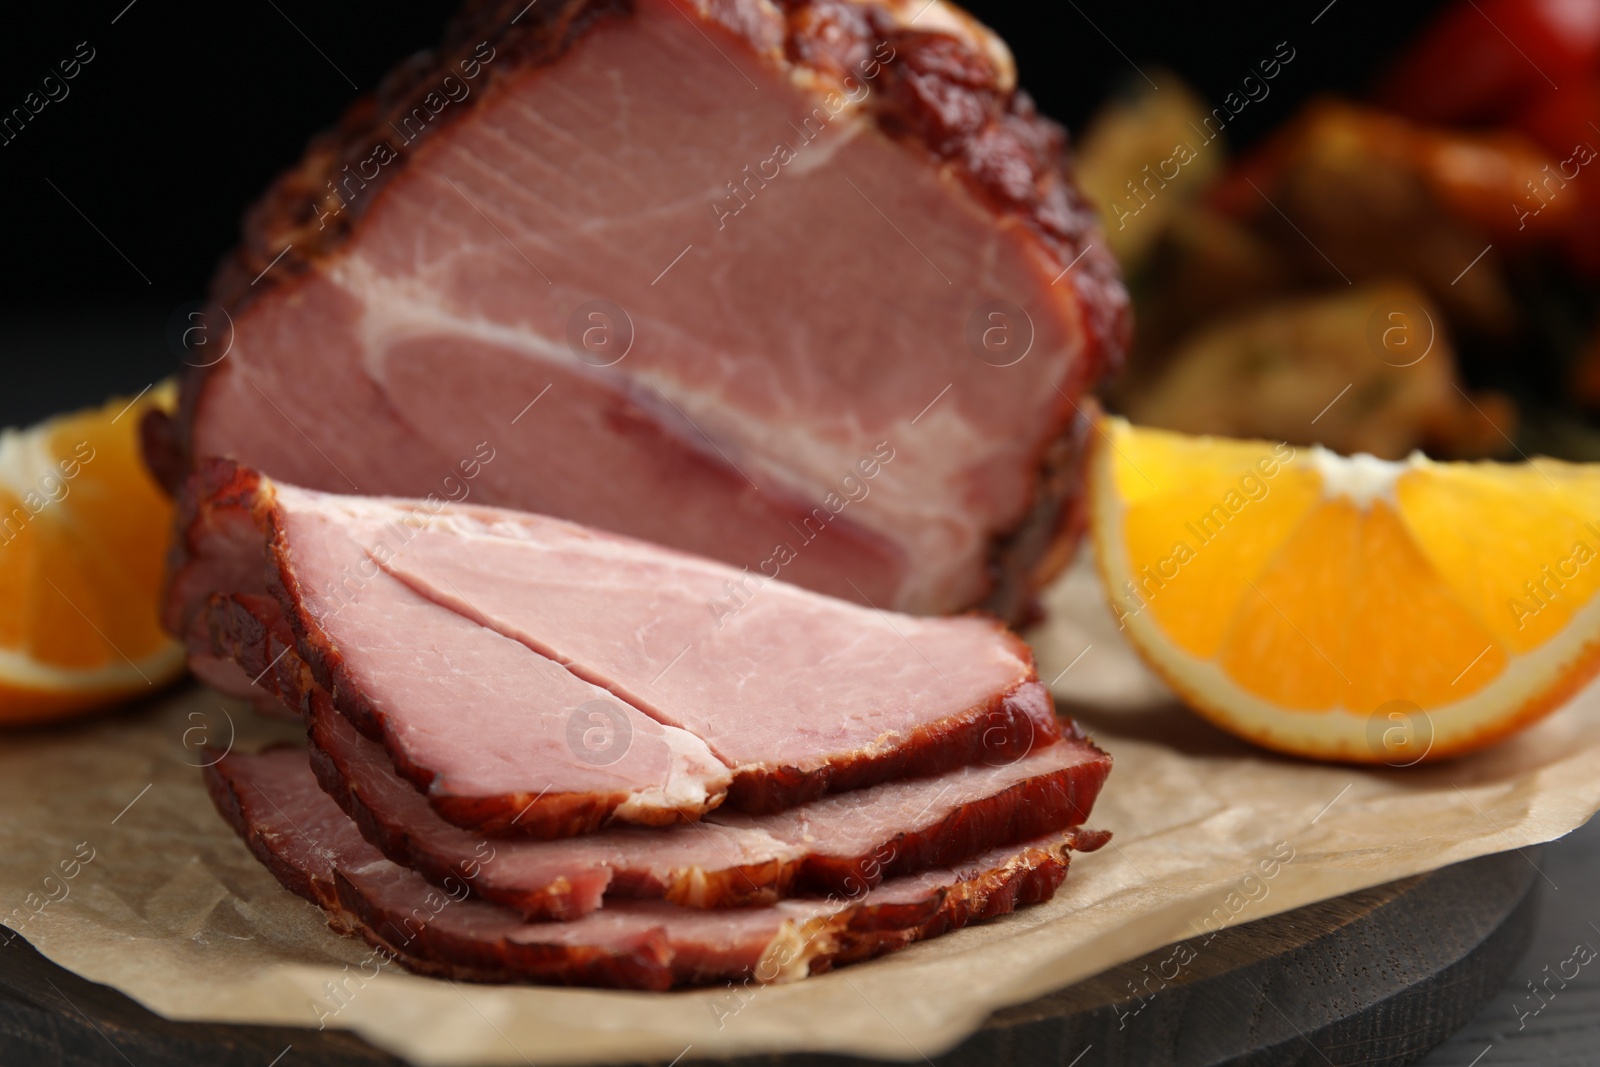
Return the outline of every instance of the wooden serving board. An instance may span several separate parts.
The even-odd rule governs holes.
[[[1183,1067],[1284,1064],[1400,1064],[1413,1062],[1465,1023],[1502,987],[1534,928],[1537,872],[1527,856],[1514,852],[1492,855],[1224,930],[1177,968],[1172,945],[1066,989],[997,1013],[974,1035],[949,1053],[929,1059],[930,1067],[1005,1067],[1012,1065]],[[87,1067],[323,1067],[401,1063],[347,1032],[171,1022],[112,989],[87,981],[45,959],[20,938],[0,950],[0,1064]],[[820,1054],[785,1054],[733,1060],[740,1067],[831,1067],[857,1060]],[[697,1067],[687,1057],[676,1067]]]

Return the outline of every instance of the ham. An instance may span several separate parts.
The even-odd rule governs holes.
[[[741,811],[770,811],[905,775],[933,775],[980,760],[1007,761],[1060,737],[1060,725],[1024,644],[986,620],[897,617],[772,582],[733,613],[717,614],[705,602],[742,576],[730,567],[545,517],[478,507],[338,496],[279,485],[230,463],[214,460],[191,482],[167,621],[204,658],[224,652],[297,703],[305,686],[284,656],[290,644],[337,710],[385,747],[398,772],[427,792],[435,809],[450,822],[484,832],[565,836],[615,821],[647,824],[697,819],[724,799]],[[271,594],[280,610],[264,620],[248,610]],[[239,532],[247,523],[257,531],[253,544]]]
[[[213,615],[219,655],[243,656],[276,695],[302,711],[309,724],[311,763],[323,787],[386,856],[442,885],[471,871],[477,893],[536,919],[569,919],[601,907],[603,897],[661,898],[692,907],[724,907],[771,901],[792,893],[852,891],[894,876],[969,858],[976,853],[1085,823],[1111,766],[1111,759],[1077,732],[1010,762],[972,764],[933,778],[906,779],[828,797],[784,812],[756,816],[721,810],[706,815],[699,826],[652,831],[618,829],[559,841],[492,840],[444,821],[415,788],[396,773],[382,746],[365,739],[333,706],[285,639],[284,626],[270,599],[239,596],[219,599]],[[244,632],[240,617],[259,624],[247,643],[226,635]]]
[[[855,894],[725,911],[695,910],[660,901],[623,901],[571,922],[530,923],[516,912],[476,897],[474,879],[463,876],[442,889],[384,858],[318,785],[301,751],[280,749],[257,755],[231,754],[205,770],[208,789],[218,810],[281,884],[323,908],[335,930],[363,935],[385,958],[426,974],[480,981],[519,981],[650,989],[730,980],[785,981],[889,951],[1050,897],[1064,878],[1074,835],[1060,834],[983,854],[966,863],[894,879]]]
[[[622,898],[657,898],[693,908],[744,906],[795,895],[857,893],[888,878],[923,871],[1084,823],[1110,768],[1111,759],[1083,738],[1071,737],[1003,766],[974,765],[934,778],[903,780],[834,796],[772,816],[713,812],[696,827],[609,830],[559,841],[491,840],[443,821],[417,791],[394,774],[380,747],[364,739],[337,714],[318,710],[311,719],[311,762],[323,787],[387,857],[443,886],[470,876],[477,895],[517,910],[530,919],[572,919]]]
[[[481,829],[553,837],[586,832],[611,821],[649,825],[692,819],[722,801],[730,777],[726,766],[693,734],[659,723],[531,650],[426,600],[378,570],[343,611],[301,594],[302,582],[321,574],[330,586],[339,575],[353,574],[368,559],[356,543],[325,524],[306,527],[257,499],[276,536],[275,556],[262,533],[250,547],[256,562],[256,589],[271,585],[282,598],[265,622],[253,616],[258,641],[274,632],[278,650],[263,664],[259,657],[240,662],[242,671],[284,695],[292,674],[305,670],[337,696],[338,708],[385,746],[395,766],[450,819]],[[575,709],[597,707],[614,716],[629,742],[603,763],[570,742]],[[260,592],[245,593],[258,608],[273,601]],[[286,655],[291,642],[302,650],[298,661]],[[233,612],[227,620],[236,625],[245,613]]]
[[[227,355],[189,374],[179,417],[147,426],[147,455],[172,483],[208,456],[231,455],[287,482],[327,491],[478,501],[566,518],[729,562],[753,584],[774,578],[889,611],[942,614],[980,605],[1013,618],[1066,555],[1076,521],[1088,392],[1122,357],[1127,303],[1112,259],[1068,173],[1064,136],[1018,88],[1009,51],[988,31],[944,0],[472,0],[436,50],[408,62],[311,147],[248,214],[243,242],[215,279],[208,351]]]

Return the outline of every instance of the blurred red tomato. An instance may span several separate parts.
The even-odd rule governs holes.
[[[1534,98],[1558,88],[1562,91],[1600,68],[1600,0],[1466,0],[1445,8],[1392,68],[1378,96],[1383,104],[1400,113],[1426,122],[1445,123],[1493,121],[1510,117]]]
[[[1575,200],[1574,217],[1567,225],[1563,245],[1571,265],[1591,277],[1600,275],[1600,75],[1592,74],[1580,81],[1576,80],[1557,91],[1543,94],[1517,116],[1514,123],[1548,150],[1559,162],[1540,179],[1534,194],[1553,203],[1568,198]]]

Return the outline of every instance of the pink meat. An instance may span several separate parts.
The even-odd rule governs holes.
[[[274,551],[259,530],[253,545],[232,535],[225,546],[256,558],[256,587],[275,587],[284,610],[268,612],[262,593],[239,594],[268,618],[235,611],[228,619],[254,624],[252,635],[234,635],[232,648],[219,647],[213,627],[193,608],[173,609],[204,661],[248,645],[257,651],[239,671],[295,701],[287,686],[305,686],[315,674],[323,688],[338,695],[339,709],[386,747],[394,766],[450,818],[469,825],[542,837],[568,836],[612,821],[650,825],[694,819],[723,800],[730,774],[699,738],[678,728],[661,724],[531,650],[427,601],[381,570],[363,570],[368,557],[340,526],[317,514],[284,513],[259,496],[242,493],[220,495],[195,511],[215,524],[236,531],[237,521],[219,519],[217,512],[243,512],[273,528]],[[237,576],[251,570],[231,556],[222,567],[201,534],[202,549],[172,583],[175,592],[210,586],[199,574]],[[586,709],[602,709],[620,742],[613,753],[599,759],[573,740],[583,738]]]
[[[1002,758],[1058,736],[1049,695],[1035,676],[1030,651],[995,622],[975,617],[937,620],[891,615],[773,581],[757,579],[718,563],[540,516],[476,507],[452,507],[417,518],[417,506],[279,487],[276,498],[288,530],[337,528],[359,543],[373,562],[424,597],[539,652],[661,721],[693,733],[735,771],[730,800],[742,809],[775,811],[834,789],[850,789],[902,773],[933,773],[977,757]],[[963,731],[985,751],[965,750],[952,735]]]
[[[191,376],[179,425],[151,435],[151,461],[168,468],[229,454],[288,482],[330,491],[460,498],[552,514],[710,556],[850,600],[922,614],[986,604],[1010,615],[1061,560],[1076,509],[1085,396],[1124,348],[1127,296],[1067,170],[1063,135],[1017,89],[1010,54],[994,36],[944,0],[548,0],[535,4],[470,2],[440,50],[399,70],[267,193],[214,287],[216,340],[228,357]]]
[[[1006,761],[1059,737],[1060,727],[1025,646],[997,624],[974,619],[925,620],[892,616],[771,583],[732,618],[716,618],[695,596],[741,576],[730,568],[541,517],[488,509],[327,495],[273,484],[227,462],[213,461],[194,478],[182,510],[180,553],[166,618],[201,657],[225,653],[299,707],[303,685],[282,653],[289,645],[340,712],[385,746],[400,773],[427,790],[435,809],[458,826],[547,837],[586,832],[609,821],[652,823],[695,818],[727,797],[741,810],[770,811],[905,775],[935,775],[977,760]],[[506,637],[470,606],[484,573],[430,568],[432,600],[387,571],[423,542],[504,564],[496,583],[528,599],[563,604],[575,654],[534,639],[515,622],[560,627],[561,619],[537,611],[505,621]],[[255,547],[231,533],[222,544],[262,560],[255,587],[272,591],[283,611],[266,620],[248,610],[266,594],[218,587],[252,570],[233,559],[219,560],[210,531],[238,526],[226,513],[247,514],[260,532]],[[713,654],[662,659],[643,639],[652,629],[707,643]],[[555,554],[560,580],[541,565],[546,548],[534,534],[598,552]],[[200,604],[175,602],[177,597],[218,588]],[[500,530],[531,531],[529,536],[482,536]],[[509,612],[518,605],[495,594],[493,603]],[[398,552],[384,551],[382,537],[403,544]]]
[[[382,856],[319,787],[301,751],[281,749],[256,756],[232,754],[206,770],[208,788],[219,811],[283,885],[324,908],[334,929],[361,934],[389,959],[424,973],[481,981],[521,981],[660,989],[678,985],[751,978],[760,981],[786,981],[887,951],[1050,897],[1065,877],[1070,841],[1060,835],[981,855],[967,863],[894,880],[855,896],[784,902],[765,907],[719,911],[687,909],[659,901],[623,901],[569,923],[529,923],[516,912],[475,898],[471,877],[439,889]]]
[[[1013,763],[996,767],[976,765],[935,778],[900,781],[822,799],[788,812],[757,816],[715,812],[698,826],[648,830],[611,830],[559,841],[490,840],[444,822],[411,786],[395,776],[381,748],[361,737],[343,718],[313,706],[311,762],[323,787],[392,861],[417,870],[439,885],[468,876],[479,896],[512,907],[530,918],[571,919],[599,908],[603,898],[662,898],[684,906],[706,908],[765,903],[796,893],[853,893],[875,886],[884,878],[921,871],[1084,823],[1110,767],[1110,758],[1087,741],[1075,737],[1041,749]],[[1073,847],[1090,851],[1095,834],[1084,831]]]

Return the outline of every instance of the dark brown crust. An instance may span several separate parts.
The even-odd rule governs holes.
[[[762,978],[760,964],[755,969],[696,966],[674,957],[664,939],[645,938],[629,952],[468,939],[387,910],[366,897],[350,879],[336,871],[338,903],[328,925],[337,930],[352,928],[374,946],[388,950],[401,965],[425,975],[478,982],[574,985],[653,990]],[[871,958],[1051,898],[1067,876],[1070,849],[1065,844],[1030,849],[1016,861],[938,891],[919,901],[901,904],[855,904],[826,919],[808,924],[801,934],[805,945],[793,951],[811,953],[809,973],[816,974]],[[276,873],[287,864],[267,864]]]
[[[655,990],[711,982],[770,977],[739,970],[697,968],[675,959],[664,937],[645,935],[624,948],[569,947],[468,939],[417,920],[417,910],[401,915],[374,904],[349,877],[336,869],[331,886],[289,860],[273,846],[271,838],[250,824],[236,783],[228,775],[222,759],[203,770],[209,795],[221,815],[283,886],[326,911],[331,929],[359,935],[407,968],[427,975],[482,982],[527,982]],[[1015,860],[906,904],[855,904],[802,930],[805,944],[794,951],[811,954],[810,974],[863,960],[1050,898],[1066,878],[1070,851],[1097,848],[1104,835],[1089,835],[1101,839],[1082,848],[1068,838],[1022,850]]]
[[[922,725],[882,753],[862,754],[808,771],[794,767],[738,769],[729,788],[727,803],[733,809],[758,814],[777,812],[806,803],[829,793],[853,790],[898,778],[934,776],[981,760],[1002,761],[1023,757],[1037,745],[1047,744],[1059,737],[1059,721],[1051,710],[1044,721],[1030,714],[1017,698],[1021,690],[1037,688],[1051,709],[1054,703],[1033,674],[1031,653],[1016,639],[1030,666],[1029,677],[1006,692],[964,712],[932,724]]]
[[[460,937],[431,925],[418,925],[412,913],[398,914],[376,905],[342,872],[335,872],[338,902],[330,912],[330,927],[338,931],[344,925],[409,970],[426,976],[487,983],[521,983],[664,991],[675,985],[671,951],[664,936],[642,938],[627,949],[485,941]]]
[[[982,608],[1021,630],[1042,620],[1044,613],[1038,599],[1039,592],[1071,563],[1088,520],[1088,464],[1100,408],[1093,399],[1085,397],[1067,432],[1054,441],[1047,452],[1036,487],[1035,501],[1026,520],[1010,534],[991,543],[989,558],[991,592]]]
[[[1038,113],[1027,94],[1007,85],[990,57],[968,40],[907,27],[887,8],[844,0],[780,0],[784,23],[781,50],[756,39],[762,22],[742,0],[719,4],[696,0],[704,12],[775,63],[803,67],[838,81],[883,47],[894,50],[882,69],[881,91],[867,97],[867,112],[884,133],[946,168],[998,216],[1019,221],[1051,254],[1078,297],[1086,348],[1071,380],[1063,383],[1055,434],[1040,444],[1032,506],[1013,528],[995,535],[990,556],[993,585],[982,605],[1011,622],[1019,622],[1078,534],[1071,517],[1081,449],[1063,458],[1060,441],[1074,437],[1073,397],[1082,398],[1120,367],[1130,328],[1128,299],[1091,207],[1074,186],[1063,129]],[[547,0],[530,8],[520,0],[468,0],[437,49],[419,54],[386,76],[374,94],[353,104],[336,128],[314,137],[300,163],[279,177],[246,215],[241,244],[222,264],[212,284],[212,301],[236,321],[250,302],[334,254],[421,143],[474,110],[512,75],[523,69],[554,63],[597,21],[630,16],[633,0]],[[180,469],[195,462],[189,440],[208,368],[194,368],[185,377],[178,419],[148,423],[144,440],[149,466],[174,490]],[[412,142],[393,136],[391,122],[409,113],[483,47],[494,51],[470,104],[447,107]],[[328,185],[371,156],[381,143],[397,155],[346,202],[330,195]]]
[[[213,805],[253,853],[285,888],[322,908],[331,928],[345,935],[360,933],[368,942],[419,973],[478,981],[540,981],[559,984],[659,990],[671,987],[670,954],[662,938],[642,939],[619,953],[591,948],[538,953],[531,946],[485,945],[434,937],[432,927],[419,927],[412,915],[376,914],[342,872],[334,870],[334,882],[326,882],[284,857],[269,837],[249,822],[238,784],[227,773],[226,760],[219,759],[202,770]],[[527,972],[525,977],[509,978],[494,969],[512,960]],[[388,937],[377,936],[372,927],[385,927]],[[375,920],[369,925],[362,916],[363,910]],[[454,955],[440,957],[441,949]],[[480,958],[485,967],[474,966]]]
[[[842,78],[882,41],[894,50],[894,59],[883,66],[883,92],[867,98],[868,106],[882,131],[951,167],[974,195],[1001,216],[1018,219],[1050,249],[1062,269],[1075,261],[1070,280],[1086,318],[1086,351],[1079,378],[1066,389],[1068,395],[1081,396],[1120,366],[1130,330],[1129,308],[1118,265],[1098,233],[1098,218],[1072,179],[1065,130],[1039,113],[1028,94],[1003,84],[991,58],[955,36],[904,27],[884,8],[847,0],[782,0],[789,22],[786,49],[791,59]],[[1062,425],[1070,424],[1071,409],[1063,410]]]
[[[820,895],[856,892],[890,878],[959,863],[992,848],[1039,838],[1067,827],[1080,827],[1086,821],[1112,766],[1110,755],[1101,754],[1105,758],[1027,780],[977,803],[965,805],[934,826],[912,833],[900,833],[868,855],[846,859],[813,853],[806,858],[795,887],[796,895]],[[1091,852],[1106,841],[1094,831],[1084,831],[1072,839],[1073,849]]]
[[[405,951],[395,956],[402,965],[425,974],[480,982],[562,984],[658,990],[763,977],[760,969],[695,966],[674,957],[666,946],[648,939],[633,952],[600,954],[596,950],[465,939],[430,926],[405,925],[410,915],[400,916],[375,905],[348,879],[338,875],[339,916],[329,926],[354,925],[370,943],[393,950],[397,933],[414,929]],[[906,904],[855,904],[828,918],[808,924],[801,934],[805,945],[793,951],[810,953],[809,973],[814,974],[873,958],[1052,897],[1067,875],[1070,849],[1064,844],[1030,848],[1015,861]]]
[[[239,791],[239,784],[226,773],[224,753],[213,753],[213,757],[202,769],[203,780],[210,798],[216,810],[256,857],[286,889],[324,909],[329,918],[329,925],[339,933],[351,934],[354,928],[337,914],[338,900],[335,884],[318,879],[309,871],[285,862],[277,851],[273,849],[264,834],[250,823],[245,813],[245,802]]]
[[[844,930],[835,934],[839,947],[831,954],[813,962],[810,973],[815,974],[881,955],[913,942],[928,939],[1014,911],[1021,907],[1051,899],[1068,874],[1069,856],[1067,850],[1033,850],[1023,863],[984,873],[979,879],[958,883],[944,892],[937,911],[902,927],[905,918],[886,914],[890,909],[858,909],[849,915]]]

